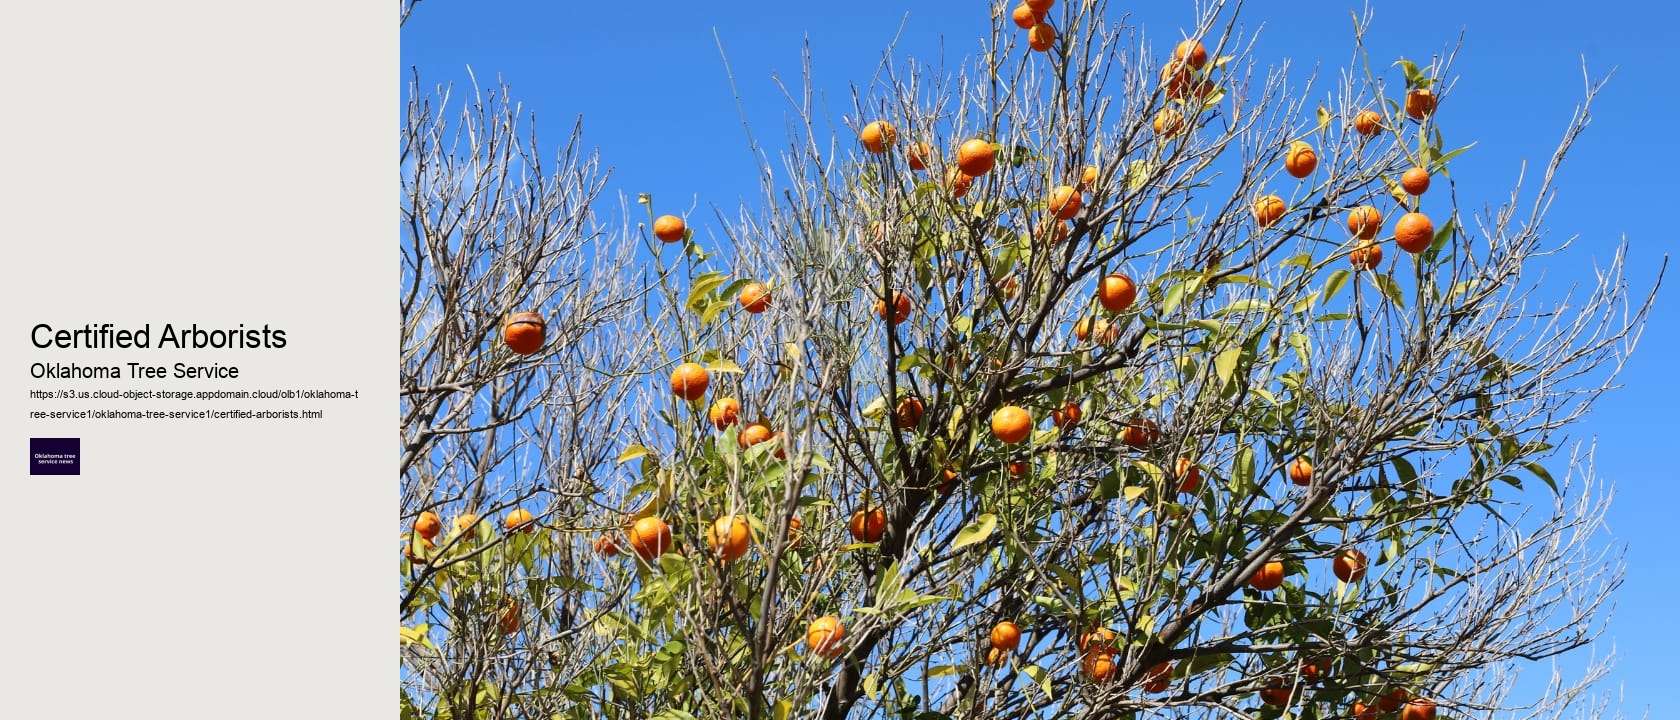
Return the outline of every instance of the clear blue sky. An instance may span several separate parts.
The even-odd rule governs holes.
[[[486,85],[504,79],[538,120],[544,141],[554,145],[581,115],[586,141],[614,171],[609,193],[653,193],[664,212],[716,205],[727,210],[757,196],[755,169],[714,36],[721,38],[756,136],[773,151],[780,143],[785,103],[771,73],[797,84],[803,43],[810,42],[816,87],[828,96],[835,121],[850,104],[850,88],[868,83],[884,50],[898,34],[899,55],[955,60],[972,51],[989,28],[986,2],[921,0],[898,3],[676,2],[627,1],[587,7],[548,2],[424,0],[402,32],[401,83],[417,65],[425,82],[465,82],[468,65]],[[1583,91],[1582,63],[1595,78],[1616,71],[1594,109],[1594,123],[1566,162],[1548,223],[1555,239],[1579,236],[1567,262],[1547,266],[1548,280],[1566,284],[1606,257],[1623,235],[1631,241],[1631,280],[1647,288],[1663,255],[1676,249],[1673,214],[1680,205],[1680,146],[1669,34],[1680,22],[1680,10],[1667,3],[1482,2],[1419,0],[1405,3],[1379,2],[1368,45],[1373,58],[1427,58],[1463,33],[1465,43],[1454,68],[1459,80],[1440,111],[1450,147],[1475,139],[1477,146],[1453,165],[1461,200],[1474,206],[1501,201],[1526,159],[1532,180],[1549,155]],[[1610,520],[1616,540],[1628,544],[1628,574],[1602,652],[1614,649],[1622,659],[1605,689],[1625,691],[1624,713],[1668,718],[1680,714],[1680,704],[1668,690],[1680,621],[1670,609],[1680,565],[1672,546],[1673,510],[1680,498],[1672,463],[1660,460],[1673,438],[1680,388],[1667,369],[1680,363],[1679,318],[1673,285],[1660,298],[1641,345],[1622,378],[1625,388],[1604,398],[1577,436],[1598,438],[1598,472],[1617,484]],[[1351,2],[1249,3],[1244,27],[1260,30],[1256,57],[1267,66],[1288,57],[1301,78],[1314,63],[1331,73],[1346,65],[1351,49]],[[1159,45],[1193,22],[1191,2],[1121,4]],[[700,234],[709,212],[694,215]]]

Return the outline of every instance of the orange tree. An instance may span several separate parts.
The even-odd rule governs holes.
[[[1629,298],[1616,254],[1595,285],[1564,301],[1523,276],[1540,255],[1553,174],[1588,120],[1583,102],[1536,187],[1477,217],[1460,213],[1450,170],[1450,51],[1427,63],[1358,61],[1332,87],[1298,86],[1245,60],[1232,9],[1215,2],[1184,35],[1150,43],[1099,3],[1033,2],[993,8],[996,29],[981,53],[953,73],[905,60],[858,98],[836,145],[808,101],[763,199],[704,235],[640,197],[647,222],[602,223],[591,210],[600,175],[573,143],[546,169],[502,96],[482,95],[450,122],[416,88],[404,129],[402,714],[425,718],[966,717],[1478,717],[1520,704],[1548,718],[1579,704],[1603,664],[1520,703],[1509,695],[1515,668],[1589,644],[1621,574],[1617,555],[1595,542],[1606,500],[1584,451],[1564,434],[1612,380],[1643,322],[1650,296]]]

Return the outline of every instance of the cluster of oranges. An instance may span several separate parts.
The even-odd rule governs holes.
[[[1014,23],[1019,27],[1027,31],[1028,44],[1033,51],[1046,52],[1052,47],[1057,37],[1056,29],[1047,22],[1048,11],[1054,6],[1054,0],[1025,0],[1013,9],[1011,16]]]

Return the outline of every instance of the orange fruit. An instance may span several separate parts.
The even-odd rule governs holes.
[[[960,478],[960,474],[949,468],[943,469],[943,481],[935,490],[942,495],[948,494],[955,489],[957,482]]]
[[[738,301],[742,308],[749,313],[754,314],[762,313],[771,306],[771,296],[768,287],[761,283],[752,282],[742,288],[738,297]]]
[[[984,662],[987,666],[996,668],[1004,665],[1007,660],[1009,652],[995,648],[991,648],[987,650]]]
[[[1061,220],[1069,220],[1075,217],[1082,207],[1083,200],[1078,190],[1072,186],[1064,185],[1057,187],[1051,191],[1048,201],[1048,209],[1054,212],[1057,218]]]
[[[600,534],[593,543],[593,549],[599,555],[609,558],[615,557],[620,553],[621,549],[615,535],[609,532]]]
[[[788,543],[787,548],[792,549],[798,547],[802,536],[801,530],[802,526],[802,520],[797,514],[789,519],[787,535]]]
[[[1111,681],[1116,676],[1118,668],[1114,661],[1113,654],[1108,652],[1087,653],[1082,662],[1083,670],[1091,680],[1100,683]]]
[[[1010,475],[1016,477],[1025,477],[1030,471],[1031,467],[1028,462],[1020,461],[1008,463],[1007,470]]]
[[[1402,720],[1433,720],[1436,716],[1436,706],[1433,701],[1422,697],[1412,697],[1403,707],[1401,713]]]
[[[431,511],[422,511],[414,522],[414,532],[423,538],[429,540],[435,538],[442,530],[442,522],[439,516]]]
[[[1030,412],[1016,406],[1005,406],[995,411],[991,418],[991,428],[995,437],[1005,444],[1016,444],[1026,439],[1031,433],[1034,422]]]
[[[896,142],[897,134],[896,128],[888,122],[877,120],[866,125],[860,134],[860,140],[868,152],[875,154],[881,154]]]
[[[895,325],[903,322],[908,318],[912,308],[911,300],[907,294],[894,291],[893,296],[893,310],[889,319],[887,308],[887,302],[883,300],[878,300],[875,307],[876,314],[891,325]]]
[[[833,659],[842,652],[845,629],[837,616],[826,615],[813,620],[808,626],[806,640],[811,651],[827,659]]]
[[[1422,195],[1428,190],[1431,180],[1431,176],[1425,168],[1419,167],[1414,167],[1403,173],[1400,184],[1407,193],[1414,196]]]
[[[1040,222],[1035,235],[1042,239],[1050,246],[1055,246],[1066,240],[1070,232],[1068,224],[1051,216],[1046,216]]]
[[[1352,266],[1357,270],[1373,269],[1381,264],[1383,256],[1381,244],[1370,241],[1364,241],[1350,253],[1349,259]]]
[[[717,429],[721,431],[737,423],[741,407],[739,401],[731,397],[719,398],[713,403],[708,412],[708,417]]]
[[[924,413],[924,404],[918,397],[906,397],[899,402],[895,411],[896,428],[913,428],[917,426]]]
[[[1041,16],[1045,15],[1053,7],[1055,0],[1024,0],[1024,3],[1034,12]]]
[[[1014,622],[1005,620],[998,623],[991,629],[989,636],[992,648],[1006,652],[1012,652],[1019,647],[1021,640],[1021,630]]]
[[[1366,137],[1373,137],[1383,131],[1383,117],[1374,110],[1364,110],[1357,114],[1354,120],[1355,131],[1360,135]]]
[[[884,510],[880,508],[873,508],[865,510],[859,510],[850,518],[848,527],[854,539],[860,542],[871,543],[878,542],[884,534],[887,518]]]
[[[516,508],[508,513],[504,519],[504,527],[508,530],[528,533],[533,532],[536,528],[533,515],[528,511],[522,508]]]
[[[746,554],[751,544],[750,527],[746,518],[739,515],[718,517],[707,531],[707,544],[724,562],[733,562]]]
[[[1119,336],[1119,328],[1111,324],[1103,318],[1084,318],[1075,323],[1073,330],[1075,338],[1082,343],[1095,338],[1096,343],[1106,345],[1115,342]]]
[[[1030,49],[1040,52],[1045,52],[1049,50],[1056,40],[1056,29],[1047,22],[1039,22],[1028,31],[1028,41]]]
[[[1312,146],[1304,142],[1296,142],[1291,144],[1285,155],[1285,169],[1293,178],[1302,179],[1312,174],[1316,168],[1318,161],[1316,153]]]
[[[672,215],[662,215],[654,221],[654,233],[657,238],[666,243],[673,243],[682,241],[686,233],[686,225],[682,218]]]
[[[1344,582],[1352,583],[1361,580],[1367,570],[1368,562],[1365,554],[1356,549],[1349,548],[1338,551],[1333,562],[1333,571],[1336,577]]]
[[[1313,465],[1304,457],[1296,457],[1287,467],[1287,475],[1293,483],[1300,486],[1309,486],[1313,476]]]
[[[994,284],[998,291],[1006,298],[1011,298],[1015,295],[1019,288],[1019,283],[1017,277],[1010,276],[998,281]]]
[[[1026,29],[1030,29],[1043,19],[1042,15],[1034,11],[1031,6],[1024,2],[1013,9],[1011,16],[1012,20],[1019,28]]]
[[[1123,312],[1135,302],[1137,293],[1137,287],[1133,281],[1125,275],[1120,273],[1111,273],[1098,282],[1097,299],[1104,308],[1111,312]]]
[[[1259,691],[1260,700],[1269,705],[1283,706],[1288,704],[1291,696],[1291,688],[1284,686],[1281,680],[1277,678],[1272,678],[1267,681],[1267,686]]]
[[[1317,663],[1311,660],[1303,659],[1300,662],[1300,675],[1302,679],[1307,682],[1316,682],[1320,676],[1320,672]]]
[[[544,344],[545,322],[542,316],[534,312],[517,312],[507,318],[503,328],[504,343],[515,353],[521,355],[529,355],[538,351]]]
[[[1411,253],[1420,253],[1428,249],[1434,239],[1435,229],[1429,217],[1423,213],[1411,212],[1402,216],[1396,224],[1395,235],[1396,244],[1404,250]]]
[[[427,565],[430,553],[437,545],[429,538],[412,536],[404,543],[403,556],[415,565]],[[416,552],[417,546],[420,552]]]
[[[910,145],[907,153],[909,166],[915,171],[925,171],[928,160],[931,156],[932,152],[931,148],[925,143],[921,142],[917,142]]]
[[[761,423],[752,423],[741,429],[737,438],[738,445],[743,449],[772,440],[774,435],[770,428]]]
[[[1179,457],[1175,463],[1174,474],[1180,481],[1178,492],[1182,494],[1194,493],[1200,488],[1201,476],[1199,467],[1190,459],[1186,457]]]
[[[1378,699],[1378,708],[1385,713],[1390,713],[1398,711],[1408,699],[1409,695],[1405,689],[1401,688],[1395,688]]]
[[[1187,124],[1182,113],[1173,107],[1166,107],[1157,112],[1153,120],[1153,128],[1156,134],[1164,138],[1170,139],[1181,133],[1187,128]]]
[[[1151,446],[1158,440],[1159,434],[1158,426],[1153,421],[1134,417],[1122,430],[1121,439],[1124,444],[1134,448],[1145,448]]]
[[[1417,88],[1408,92],[1405,102],[1405,110],[1407,115],[1414,120],[1422,121],[1432,115],[1437,105],[1437,100],[1432,91],[1426,88]]]
[[[987,141],[976,138],[964,142],[959,146],[957,154],[957,168],[964,174],[972,178],[984,175],[992,169],[995,163],[995,154],[993,146]]]
[[[1360,702],[1353,702],[1351,710],[1352,720],[1378,720],[1378,709],[1374,706],[1368,706]]]
[[[1366,205],[1357,207],[1350,211],[1347,217],[1347,225],[1349,232],[1359,239],[1364,240],[1370,240],[1376,237],[1382,226],[1383,220],[1382,213],[1373,206]]]
[[[1082,419],[1082,409],[1076,401],[1068,400],[1061,409],[1053,410],[1051,414],[1054,425],[1065,431],[1076,427]]]
[[[1275,194],[1269,194],[1256,199],[1253,204],[1251,211],[1257,223],[1262,227],[1268,227],[1274,224],[1287,212],[1287,208],[1283,200]]]
[[[507,598],[498,616],[498,625],[500,632],[504,635],[511,635],[517,632],[520,626],[520,606],[517,600]]]
[[[946,173],[946,186],[949,190],[953,199],[960,199],[970,190],[974,178],[964,173],[958,167],[949,167]]]
[[[1100,172],[1098,167],[1094,165],[1087,165],[1082,168],[1081,179],[1077,187],[1082,192],[1086,192],[1092,190],[1095,186],[1099,178]]]
[[[1144,688],[1146,692],[1157,693],[1165,691],[1170,686],[1170,677],[1174,664],[1170,661],[1163,661],[1150,668],[1146,675]]]
[[[771,439],[778,443],[773,454],[778,459],[785,459],[786,455],[787,439],[785,433],[778,431],[773,434]]]
[[[1179,60],[1170,60],[1162,66],[1160,77],[1160,83],[1166,96],[1171,99],[1183,99],[1186,95],[1186,91],[1195,81],[1195,72]]]
[[[1173,51],[1173,59],[1181,62],[1193,69],[1200,70],[1205,66],[1208,60],[1208,53],[1205,47],[1198,41],[1194,39],[1187,39],[1180,42]]]
[[[697,363],[688,362],[677,365],[670,378],[670,387],[673,394],[685,400],[691,401],[699,399],[705,395],[709,382],[709,374],[705,368]]]
[[[464,513],[453,520],[454,531],[458,534],[470,532],[478,521],[478,515],[470,513]]]
[[[672,546],[672,531],[669,525],[659,517],[651,516],[638,519],[628,532],[629,543],[638,556],[645,561],[651,561],[665,553]]]
[[[1264,591],[1271,591],[1280,586],[1285,576],[1284,564],[1280,561],[1269,561],[1259,570],[1249,578],[1249,585],[1257,590]]]

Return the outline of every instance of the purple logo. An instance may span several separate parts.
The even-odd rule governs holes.
[[[80,438],[30,438],[30,475],[80,475]]]

